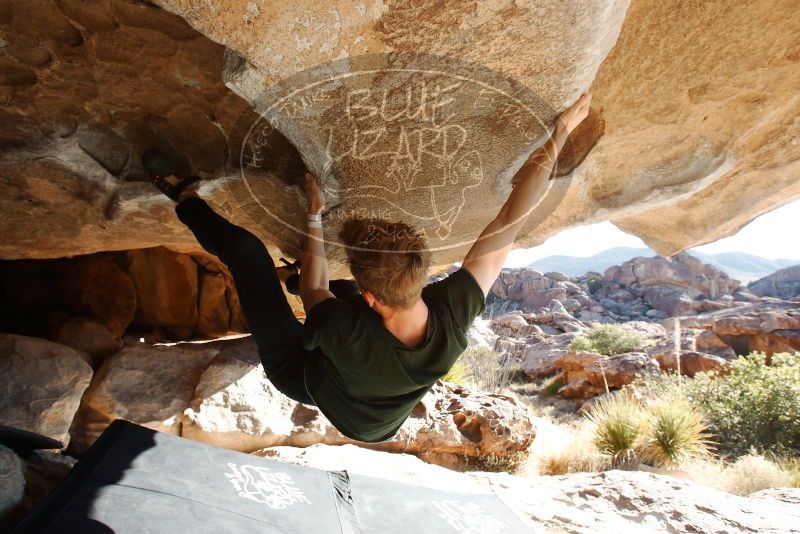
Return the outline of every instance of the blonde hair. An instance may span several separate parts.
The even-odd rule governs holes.
[[[420,298],[422,290],[427,281],[431,257],[423,234],[407,224],[400,222],[393,223],[382,219],[347,219],[340,229],[339,236],[346,249],[350,270],[360,287],[370,292],[382,303],[389,306],[408,309]]]

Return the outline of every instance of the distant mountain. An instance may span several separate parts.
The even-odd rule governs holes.
[[[542,272],[559,271],[571,276],[580,276],[589,271],[603,272],[608,268],[614,265],[618,265],[637,256],[648,257],[657,255],[652,249],[645,247],[615,247],[592,256],[582,257],[559,255],[545,257],[530,263],[528,267]],[[800,261],[784,259],[771,260],[750,254],[738,252],[730,252],[715,254],[707,254],[690,250],[689,253],[704,262],[712,265],[745,284],[751,281],[768,275],[780,269],[800,263]]]

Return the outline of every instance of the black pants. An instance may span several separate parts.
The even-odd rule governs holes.
[[[296,401],[306,404],[314,404],[305,387],[303,375],[305,362],[309,354],[301,345],[302,324],[294,315],[280,284],[274,263],[262,241],[248,231],[231,223],[213,211],[206,202],[197,197],[190,197],[177,204],[175,209],[178,217],[193,233],[203,248],[220,259],[231,272],[245,318],[259,349],[259,355],[268,378],[279,391]],[[354,282],[346,280],[331,281],[331,291],[339,298],[358,292],[358,287]]]

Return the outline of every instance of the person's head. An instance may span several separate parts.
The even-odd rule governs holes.
[[[371,306],[374,300],[387,307],[407,309],[411,307],[419,300],[422,290],[426,283],[431,260],[431,256],[423,235],[411,226],[401,222],[393,223],[382,219],[370,218],[368,219],[350,219],[345,222],[339,232],[340,241],[345,245],[350,269],[365,298]]]

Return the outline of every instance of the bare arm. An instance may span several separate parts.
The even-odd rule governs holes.
[[[329,290],[329,277],[322,228],[309,227],[306,242],[301,257],[301,271],[299,284],[300,294],[304,307],[307,314],[317,303],[334,296]],[[320,215],[324,209],[324,196],[318,185],[316,177],[310,173],[306,171],[306,192],[308,200],[308,215]]]
[[[580,98],[557,119],[555,130],[547,142],[530,156],[518,173],[520,178],[496,217],[482,232],[464,259],[463,266],[473,275],[486,296],[503,267],[518,234],[528,217],[546,194],[551,183],[549,179],[559,153],[569,134],[587,116],[591,95],[586,94]]]

